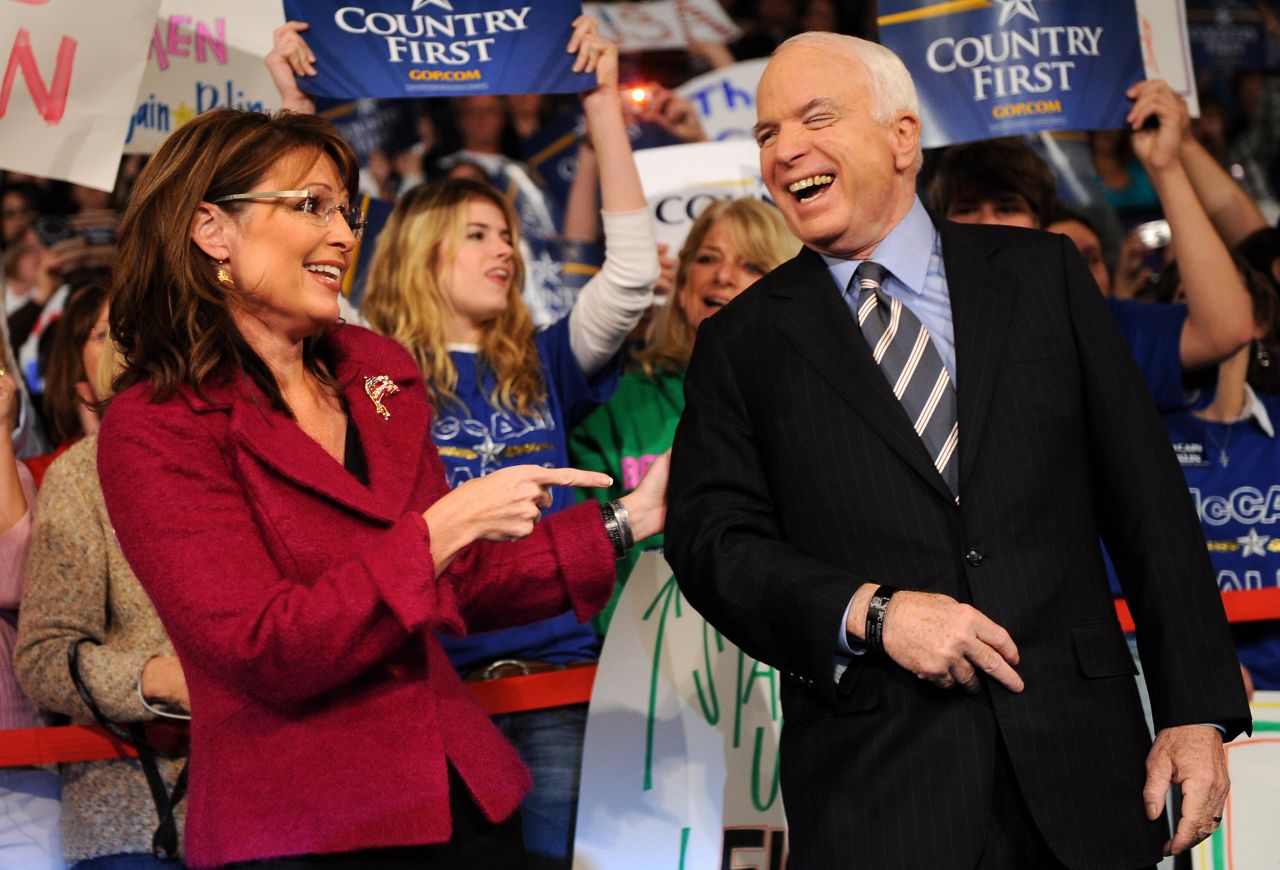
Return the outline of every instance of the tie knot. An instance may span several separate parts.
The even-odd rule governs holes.
[[[869,260],[863,262],[857,269],[854,275],[853,285],[860,293],[869,290],[878,290],[888,276],[888,271],[878,263]]]

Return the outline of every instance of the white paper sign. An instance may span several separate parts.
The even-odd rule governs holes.
[[[768,58],[745,60],[720,69],[714,70],[689,80],[676,89],[677,93],[690,100],[698,111],[702,126],[709,139],[720,140],[731,138],[753,138],[752,130],[757,121],[756,108],[756,90]]]
[[[1241,736],[1226,746],[1226,753],[1231,790],[1220,827],[1211,837],[1195,847],[1192,853],[1192,863],[1194,870],[1232,870],[1236,868],[1271,868],[1280,866],[1280,841],[1276,835],[1277,809],[1280,805],[1280,691],[1258,691],[1250,705],[1254,723],[1252,736]]]
[[[280,98],[263,61],[272,46],[272,31],[285,21],[279,0],[162,0],[150,39],[146,68],[129,121],[125,145],[125,153],[152,153],[169,133],[204,110],[226,106],[261,111],[279,109]]]
[[[619,45],[621,51],[630,52],[686,48],[691,41],[729,43],[741,37],[741,31],[716,0],[652,0],[652,2],[583,3],[583,12],[599,20],[601,34]]]
[[[0,51],[6,65],[0,95],[0,168],[65,180],[108,191],[114,187],[130,111],[145,62],[148,41],[160,0],[113,0],[104,3],[81,0],[13,0],[0,3]]]
[[[779,677],[775,669],[759,664],[725,640],[683,599],[665,561],[656,553],[643,553],[630,577],[610,623],[591,700],[585,742],[573,864],[575,870],[634,870],[731,867],[755,870],[782,870],[786,854],[785,820],[778,777],[778,739],[782,724]]]
[[[1164,79],[1173,90],[1186,100],[1191,117],[1198,118],[1200,113],[1190,49],[1185,3],[1181,0],[1136,0],[1140,39],[1142,46],[1144,65],[1148,78]]]
[[[668,245],[672,253],[677,252],[694,220],[712,201],[747,197],[769,199],[760,175],[758,149],[753,140],[731,139],[722,142],[696,143],[638,150],[635,157],[645,195],[653,216],[657,241]]]

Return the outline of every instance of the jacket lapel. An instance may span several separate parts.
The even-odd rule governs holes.
[[[998,379],[1017,286],[1014,277],[991,260],[999,245],[985,233],[974,238],[962,227],[940,220],[943,255],[951,304],[957,359],[957,394],[960,459],[960,492],[963,499],[966,483],[975,468],[984,425]]]
[[[935,469],[927,452],[874,360],[854,319],[820,256],[805,247],[798,257],[783,267],[791,274],[781,275],[771,288],[776,304],[775,324],[787,340],[870,426],[915,470],[949,502],[952,496],[945,482]],[[962,450],[965,433],[961,428]]]
[[[371,486],[365,487],[292,420],[268,407],[265,397],[248,379],[241,377],[231,383],[206,389],[207,400],[191,397],[189,401],[196,410],[228,410],[230,417],[230,432],[249,454],[294,484],[352,510],[384,523],[395,523],[405,511],[424,445],[429,443],[429,411],[420,396],[403,395],[421,379],[407,355],[388,355],[374,363],[367,362],[353,345],[347,327],[337,329],[330,340],[336,378],[343,387],[352,420],[360,436],[368,464]],[[391,417],[382,419],[364,390],[365,377],[386,374],[401,387],[401,393],[382,400]]]

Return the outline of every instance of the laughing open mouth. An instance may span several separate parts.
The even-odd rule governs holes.
[[[788,186],[788,191],[801,203],[807,202],[818,196],[832,184],[835,176],[822,174],[808,177],[797,181]]]

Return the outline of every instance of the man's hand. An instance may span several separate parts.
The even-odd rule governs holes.
[[[1218,729],[1208,725],[1186,725],[1162,729],[1158,732],[1146,762],[1147,776],[1143,796],[1148,819],[1156,820],[1164,810],[1166,793],[1171,782],[1180,784],[1182,789],[1182,815],[1174,835],[1164,846],[1164,855],[1181,854],[1212,834],[1220,823],[1229,785],[1222,736]]]
[[[884,651],[900,666],[944,689],[959,686],[969,693],[976,693],[981,687],[977,674],[981,671],[1013,692],[1021,692],[1025,685],[1013,667],[1019,663],[1018,649],[1007,631],[976,609],[945,595],[920,592],[898,591],[890,601],[886,613],[883,633]],[[869,585],[859,590],[850,609],[848,630],[862,640],[870,594],[865,593]]]

